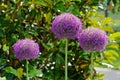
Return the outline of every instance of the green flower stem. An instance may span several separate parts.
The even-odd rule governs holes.
[[[67,54],[68,50],[68,40],[66,39],[65,52],[65,80],[69,80],[67,79],[68,77],[68,73],[67,70],[68,72],[67,65],[67,56],[68,52]]]
[[[29,80],[28,73],[28,60],[26,58],[26,79]]]
[[[93,80],[93,76],[94,74],[93,67],[94,67],[93,64],[94,66],[93,61],[93,53],[91,51],[90,56],[90,67],[89,65],[90,71],[90,80]]]

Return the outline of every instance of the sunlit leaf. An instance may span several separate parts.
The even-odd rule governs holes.
[[[18,73],[21,78],[23,74],[23,68],[18,68],[17,70],[17,74]]]
[[[49,11],[49,13],[44,14],[44,16],[46,20],[47,23],[50,24],[52,16],[52,15]]]
[[[103,27],[103,30],[107,32],[114,32],[113,28],[110,26],[106,26],[108,27]]]
[[[42,0],[38,1],[40,0],[35,0],[35,4],[38,4],[42,6],[48,6],[45,1],[44,3],[44,0]]]
[[[119,50],[119,44],[111,44],[106,47],[108,48],[112,48],[118,50]]]
[[[102,22],[105,24],[108,24],[112,19],[109,17],[105,18]]]
[[[97,74],[95,76],[95,80],[102,80],[105,75],[103,73],[99,72],[97,72]]]
[[[109,56],[114,57],[119,57],[119,55],[116,51],[112,50],[107,50],[106,52],[105,50],[105,55],[109,57]]]
[[[120,39],[120,32],[116,32],[114,33],[109,36],[109,40],[115,40]]]
[[[3,46],[3,51],[8,51],[9,49],[9,45],[8,47],[5,43]]]

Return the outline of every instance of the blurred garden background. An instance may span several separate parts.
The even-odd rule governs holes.
[[[25,61],[21,61],[17,59],[14,55],[13,48],[13,44],[17,42],[19,39],[23,39],[28,38],[32,39],[40,45],[40,52],[38,58],[34,60],[29,60],[29,74],[30,80],[64,80],[65,76],[64,69],[65,57],[65,53],[64,49],[65,45],[65,40],[61,40],[57,39],[55,35],[51,32],[51,24],[55,17],[56,16],[62,13],[67,12],[71,13],[75,15],[81,20],[82,24],[82,28],[85,29],[89,27],[92,27],[99,28],[107,33],[108,37],[108,43],[104,51],[100,52],[95,52],[94,57],[94,65],[95,67],[106,68],[110,68],[114,70],[120,70],[120,11],[120,0],[1,0],[0,3],[0,80],[26,80],[25,73],[26,68],[25,67]],[[89,76],[90,74],[89,68],[90,62],[90,55],[86,52],[82,50],[78,43],[78,42],[77,38],[76,40],[69,40],[68,49],[68,80],[90,80]],[[94,69],[94,80],[102,80],[104,76],[104,75],[105,74],[96,72],[96,69]]]

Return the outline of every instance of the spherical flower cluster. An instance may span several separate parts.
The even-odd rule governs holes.
[[[56,17],[55,18],[52,23],[52,31],[57,37],[57,38],[61,39],[65,38],[72,39],[76,39],[79,33],[81,32],[82,28],[82,24],[79,18],[74,15],[70,13],[63,13],[61,14]]]
[[[78,40],[80,45],[83,50],[88,51],[103,51],[105,47],[108,42],[108,38],[106,34],[106,32],[104,32],[104,31],[97,28],[90,27],[92,28],[88,28],[82,31],[83,32],[79,35]]]
[[[18,40],[18,42],[16,42],[13,46],[15,56],[20,60],[26,60],[38,58],[37,57],[40,51],[39,50],[39,46],[37,42],[36,44],[33,40],[29,39],[21,39],[23,40]]]

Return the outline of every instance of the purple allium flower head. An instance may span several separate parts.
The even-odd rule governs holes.
[[[78,39],[80,45],[83,50],[88,51],[103,51],[104,50],[106,45],[108,42],[108,38],[106,32],[104,32],[104,31],[97,28],[96,28],[90,27],[92,28],[88,28],[82,31],[79,36]]]
[[[39,46],[37,42],[36,44],[33,40],[29,39],[21,39],[23,40],[18,40],[13,46],[15,56],[20,60],[24,60],[28,59],[26,60],[38,58],[37,57],[40,51],[39,50]]]
[[[61,39],[65,38],[72,39],[76,39],[77,38],[79,33],[81,32],[82,28],[82,24],[79,18],[74,15],[70,13],[63,13],[59,15],[55,17],[55,18],[52,23],[52,31],[57,37],[57,38]]]

